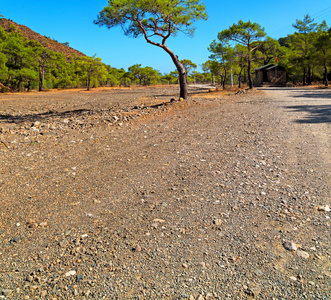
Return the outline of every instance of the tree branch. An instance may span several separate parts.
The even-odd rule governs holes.
[[[143,33],[146,41],[151,44],[162,48],[164,47],[160,44],[149,39],[148,34],[147,36],[147,32],[142,23],[142,20],[138,20],[137,23],[138,21],[139,26]]]

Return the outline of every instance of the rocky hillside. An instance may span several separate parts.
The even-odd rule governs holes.
[[[10,20],[6,19],[2,18],[4,19],[0,19],[0,25],[8,32],[12,31],[13,26],[17,28],[21,34],[30,40],[35,40],[42,44],[45,47],[53,51],[57,52],[62,53],[67,57],[72,55],[82,57],[80,56],[85,56],[85,54],[66,45],[58,42],[54,40],[49,37],[43,36],[37,33],[26,26],[22,25],[20,25]]]

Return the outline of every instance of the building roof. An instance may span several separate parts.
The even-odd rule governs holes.
[[[275,66],[272,66],[266,69],[269,70],[276,69],[281,70],[285,70],[285,67],[277,65],[273,65]]]
[[[273,64],[268,64],[263,66],[262,66],[253,70],[256,70],[254,71],[266,69],[276,66]]]

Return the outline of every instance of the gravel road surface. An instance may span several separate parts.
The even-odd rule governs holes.
[[[177,91],[162,88],[131,90],[100,90],[96,92],[59,92],[0,95],[0,299],[285,299],[330,299],[330,278],[331,94],[330,89],[268,88],[236,95],[230,92],[195,94],[185,101],[169,101]]]

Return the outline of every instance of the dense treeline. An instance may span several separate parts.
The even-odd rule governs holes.
[[[315,82],[322,82],[327,85],[330,78],[331,56],[331,30],[324,21],[320,24],[315,23],[307,14],[303,20],[297,20],[293,26],[296,32],[278,40],[267,37],[263,29],[259,24],[241,21],[220,32],[217,37],[210,45],[208,49],[211,53],[210,57],[202,66],[203,72],[196,72],[197,65],[191,61],[186,59],[180,61],[187,71],[187,82],[213,83],[218,82],[224,87],[232,80],[234,84],[247,83],[253,85],[252,71],[258,67],[272,63],[285,66],[289,80],[294,84],[311,84]],[[158,71],[149,66],[143,67],[138,64],[129,67],[127,71],[123,69],[117,69],[105,64],[97,57],[66,55],[48,49],[36,41],[25,38],[14,25],[6,32],[0,25],[0,90],[5,91],[25,91],[50,89],[55,88],[88,88],[103,86],[117,86],[163,84],[169,84],[178,83],[178,71],[163,75]]]
[[[89,90],[92,87],[105,86],[112,86],[136,84],[141,84],[143,85],[161,83],[162,79],[162,74],[150,67],[142,67],[138,64],[130,67],[128,71],[121,69],[117,69],[103,63],[100,58],[96,57],[82,56],[78,57],[73,55],[69,56],[50,50],[43,46],[37,41],[29,40],[23,36],[13,25],[7,33],[0,25],[0,87],[2,91],[21,91],[40,90],[58,88],[76,88],[85,87]],[[164,82],[169,82],[169,79],[165,79]]]
[[[251,83],[250,75],[254,69],[268,64],[278,64],[285,67],[289,81],[296,85],[301,84],[303,85],[322,82],[327,86],[331,75],[330,71],[331,67],[331,30],[324,21],[320,24],[314,23],[314,21],[309,15],[305,15],[303,20],[297,20],[293,26],[296,32],[278,40],[267,37],[262,27],[256,23],[246,22],[240,21],[219,33],[217,39],[212,42],[209,48],[211,53],[210,58],[204,65],[204,70],[209,70],[212,74],[220,76],[222,85],[229,84],[229,73],[232,69],[236,81],[240,83],[245,82]]]

